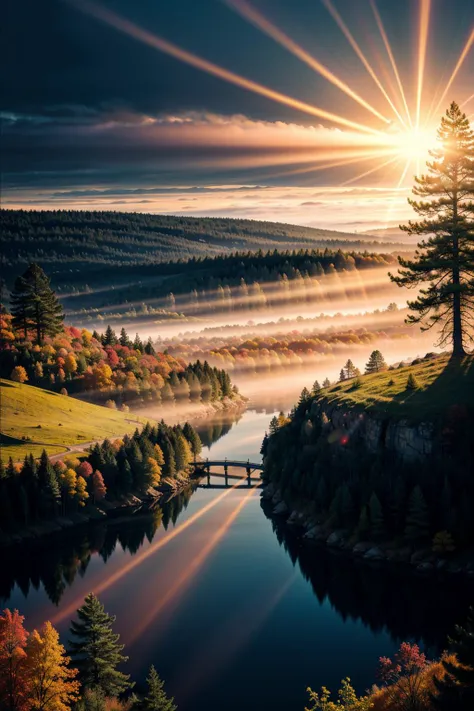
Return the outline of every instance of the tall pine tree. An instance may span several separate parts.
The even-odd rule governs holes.
[[[107,696],[116,696],[132,687],[133,683],[129,682],[130,677],[117,669],[116,667],[129,659],[121,654],[124,646],[119,643],[119,635],[113,632],[111,628],[116,618],[106,613],[103,606],[94,594],[90,593],[86,596],[83,606],[77,610],[78,621],[72,621],[70,630],[73,636],[70,646],[71,657],[79,671],[79,677],[84,686],[101,691]]]
[[[440,344],[452,343],[454,357],[462,357],[465,353],[465,345],[471,339],[474,322],[474,252],[472,248],[474,229],[474,135],[467,118],[454,101],[442,119],[438,134],[439,147],[430,152],[433,160],[427,163],[428,173],[415,178],[416,183],[412,193],[421,200],[409,199],[410,204],[422,219],[418,222],[411,221],[400,228],[410,234],[427,235],[429,239],[421,241],[413,259],[398,258],[401,266],[398,276],[390,275],[392,280],[400,287],[417,288],[425,282],[428,286],[420,290],[419,296],[408,304],[413,313],[408,316],[407,323],[419,323],[424,331],[437,325],[441,327]]]
[[[61,331],[64,317],[62,307],[50,285],[50,281],[40,266],[36,264],[30,264],[24,274],[16,279],[11,296],[11,307],[14,328],[22,332],[26,340],[29,330],[35,330],[37,343],[41,344],[46,335],[54,336]]]

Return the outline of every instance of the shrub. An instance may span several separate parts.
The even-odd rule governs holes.
[[[19,383],[23,383],[28,381],[28,376],[26,371],[23,366],[16,366],[12,371],[10,376],[11,380]]]
[[[444,530],[436,533],[433,539],[433,543],[432,548],[433,552],[437,553],[441,555],[446,555],[453,552],[455,550],[455,546],[453,538],[451,534],[448,531]]]
[[[406,388],[409,390],[416,390],[420,388],[418,381],[413,373],[410,373],[408,377]]]
[[[63,387],[62,389],[61,387],[60,393],[61,395],[68,396],[68,392],[67,389]]]
[[[362,380],[360,377],[356,377],[353,381],[351,389],[354,390],[355,390],[359,389],[362,385]]]
[[[109,408],[110,409],[117,409],[115,400],[111,399],[109,399],[105,402],[105,406]]]
[[[120,406],[120,411],[126,413],[128,413],[130,410],[129,406],[124,403]]]

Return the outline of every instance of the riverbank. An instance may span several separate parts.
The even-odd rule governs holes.
[[[391,541],[379,542],[367,540],[356,541],[350,531],[341,528],[335,529],[324,523],[320,523],[317,516],[310,512],[307,505],[295,503],[288,505],[283,499],[280,492],[273,483],[267,483],[261,493],[262,503],[267,514],[285,523],[300,534],[301,542],[306,546],[323,547],[334,553],[342,554],[363,564],[374,566],[401,567],[421,575],[439,575],[443,576],[462,575],[474,580],[474,550],[468,549],[458,552],[448,552],[444,555],[435,552],[432,547],[425,545],[401,545]]]
[[[150,513],[156,505],[168,501],[178,495],[192,485],[198,479],[187,473],[182,473],[175,479],[164,480],[156,489],[149,489],[145,492],[135,492],[123,497],[119,500],[105,500],[99,504],[87,506],[83,512],[68,513],[64,516],[59,516],[51,520],[39,521],[11,532],[0,532],[0,550],[4,551],[17,546],[34,545],[52,539],[61,534],[99,523],[107,522],[116,524],[129,521],[136,517]]]

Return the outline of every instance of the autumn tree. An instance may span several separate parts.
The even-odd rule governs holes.
[[[455,633],[449,640],[450,650],[456,654],[454,661],[452,656],[443,658],[442,663],[444,673],[441,679],[433,679],[436,688],[436,692],[431,699],[434,709],[441,711],[450,711],[454,709],[458,711],[471,711],[474,707],[474,611],[471,607],[466,626],[456,626]]]
[[[325,687],[322,688],[320,693],[314,692],[311,688],[307,688],[312,706],[305,711],[368,711],[373,708],[373,704],[369,696],[358,697],[354,689],[351,684],[351,680],[347,678],[341,681],[341,687],[337,693],[338,701],[331,701],[332,693]]]
[[[28,709],[29,676],[27,672],[26,662],[27,658],[25,649],[27,643],[28,633],[23,626],[24,617],[19,614],[18,610],[5,609],[0,616],[0,708],[10,711],[24,711]]]
[[[412,260],[399,257],[400,269],[397,276],[390,275],[392,280],[400,287],[417,288],[424,284],[415,300],[407,302],[413,313],[408,316],[407,323],[419,323],[423,331],[436,326],[441,326],[440,344],[452,343],[454,357],[464,356],[466,343],[472,339],[474,304],[474,253],[472,248],[474,227],[474,133],[470,127],[469,120],[454,101],[442,118],[438,134],[438,147],[430,152],[433,161],[427,163],[428,173],[415,178],[413,194],[421,200],[409,199],[409,203],[422,219],[418,222],[411,221],[400,228],[410,234],[426,235],[427,239],[420,242]]]
[[[29,697],[32,710],[37,711],[67,711],[77,699],[80,685],[76,678],[78,670],[70,667],[70,659],[66,654],[64,646],[60,644],[58,631],[47,620],[41,633],[35,629],[29,637],[26,648],[27,660],[26,664],[29,683]]]
[[[116,696],[134,686],[129,680],[130,677],[117,669],[120,664],[127,661],[128,657],[122,655],[123,646],[119,641],[120,637],[111,630],[116,618],[105,612],[104,607],[93,593],[89,593],[86,597],[83,604],[77,611],[78,620],[72,622],[70,628],[73,638],[70,643],[71,656],[79,671],[79,678],[85,686],[102,691],[105,695]]]
[[[105,496],[107,491],[102,474],[99,470],[95,470],[92,477],[93,495],[94,503],[101,501]]]
[[[136,704],[134,708],[138,711],[176,711],[177,708],[172,697],[168,697],[164,689],[164,684],[153,665],[152,664],[147,679],[148,691],[147,695]]]
[[[28,337],[28,330],[33,329],[36,333],[36,341],[40,345],[46,335],[54,336],[62,330],[64,316],[62,307],[50,285],[50,281],[40,266],[34,263],[29,265],[24,274],[16,279],[10,297],[14,328],[23,332],[24,338]]]
[[[10,377],[13,382],[23,383],[28,381],[28,376],[26,371],[23,366],[15,366],[12,371]]]
[[[425,681],[425,672],[429,664],[425,654],[421,652],[417,644],[411,644],[405,641],[400,647],[393,660],[386,657],[380,657],[380,663],[379,676],[382,682],[386,687],[386,695],[392,707],[404,711],[420,711],[427,708],[428,690]]]
[[[387,369],[387,365],[382,354],[379,350],[374,350],[371,354],[367,363],[365,367],[365,373],[368,374],[379,372]]]

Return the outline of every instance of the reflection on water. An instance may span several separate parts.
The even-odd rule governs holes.
[[[126,670],[141,684],[151,663],[158,668],[181,711],[222,711],[304,709],[307,685],[336,687],[342,677],[349,675],[360,692],[373,683],[379,655],[391,655],[401,639],[418,639],[432,650],[441,649],[455,622],[462,620],[474,595],[468,586],[432,584],[388,571],[371,570],[320,549],[303,547],[296,533],[264,516],[257,490],[251,488],[223,490],[190,489],[147,514],[71,532],[37,550],[11,554],[1,563],[0,590],[3,606],[16,607],[25,614],[28,629],[52,618],[65,642],[70,620],[86,593],[97,591],[107,610],[118,617],[116,625],[130,657]],[[229,422],[206,423],[217,436],[209,445],[213,458],[258,459],[260,442],[270,417],[262,412],[250,411],[231,427]]]

